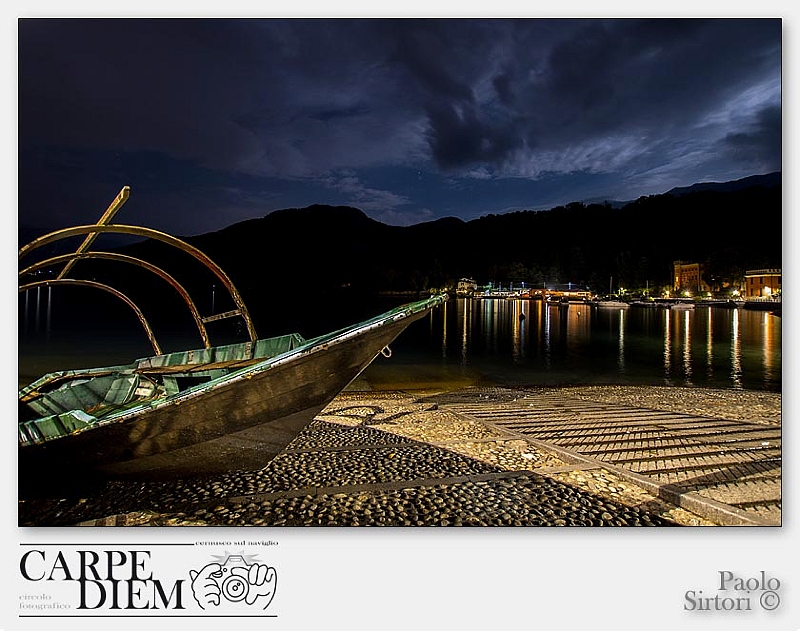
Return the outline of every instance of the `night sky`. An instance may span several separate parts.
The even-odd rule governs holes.
[[[404,226],[447,216],[471,217],[523,209],[546,209],[573,201],[628,200],[703,181],[724,181],[781,170],[782,23],[780,19],[190,19],[20,19],[18,26],[18,230],[21,243],[55,228],[95,221],[124,184],[131,186],[132,196],[115,221],[136,223],[184,236],[207,232],[278,209],[319,203],[356,206],[378,221]]]

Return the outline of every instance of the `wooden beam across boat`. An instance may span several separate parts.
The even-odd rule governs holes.
[[[148,375],[166,375],[180,373],[185,373],[200,372],[223,369],[236,369],[250,366],[265,360],[265,357],[236,360],[227,360],[214,362],[160,366],[149,366],[135,369],[133,373]]]
[[[112,202],[98,221],[96,225],[104,225],[109,224],[117,212],[128,199],[130,194],[130,186],[124,186],[116,197]],[[83,242],[72,256],[79,255],[87,251],[91,246],[98,235],[97,232],[88,234]],[[59,280],[65,278],[75,262],[74,258],[68,261],[57,277]]]

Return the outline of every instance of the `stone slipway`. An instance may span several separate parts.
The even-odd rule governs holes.
[[[377,391],[351,389],[340,394],[284,452],[260,470],[235,472],[214,478],[154,484],[113,483],[84,498],[48,498],[20,504],[20,525],[188,526],[497,525],[780,525],[781,493],[780,394],[674,388],[640,388],[604,386],[524,389],[471,387],[457,390]]]
[[[466,390],[433,397],[442,407],[462,416],[489,424],[579,467],[600,467],[666,501],[722,525],[781,525],[781,420],[780,395],[772,393],[664,387],[646,388],[608,386],[517,390],[497,389],[480,392]]]

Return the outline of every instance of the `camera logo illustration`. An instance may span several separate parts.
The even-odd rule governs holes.
[[[200,570],[189,570],[193,597],[202,610],[233,606],[263,610],[267,609],[275,595],[277,583],[277,574],[275,568],[259,562],[253,557],[246,558],[242,555],[230,555],[219,559],[223,563],[215,562],[209,563]]]

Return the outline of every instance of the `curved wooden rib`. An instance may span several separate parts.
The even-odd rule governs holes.
[[[50,258],[36,263],[20,271],[18,276],[21,278],[40,269],[46,268],[64,262],[73,263],[78,260],[89,258],[99,258],[119,261],[136,265],[154,273],[170,284],[183,299],[189,309],[201,336],[205,348],[210,348],[210,342],[206,328],[197,308],[185,288],[173,277],[156,265],[135,257],[111,252],[91,251],[92,252],[71,253]],[[61,281],[61,275],[56,279]]]
[[[213,272],[226,288],[237,307],[238,313],[245,321],[251,341],[257,341],[256,332],[248,311],[235,287],[223,270],[200,250],[181,240],[168,234],[153,229],[136,226],[116,224],[108,225],[88,225],[76,226],[55,231],[34,240],[19,250],[20,259],[37,248],[56,241],[78,235],[96,233],[119,233],[156,239],[182,250],[200,261]]]
[[[112,287],[95,281],[74,279],[51,279],[35,282],[19,286],[19,293],[24,291],[38,287],[57,285],[62,284],[88,286],[107,291],[124,302],[133,310],[144,329],[156,355],[162,355],[161,348],[156,340],[149,324],[141,311],[135,303],[129,299],[126,295]]]

